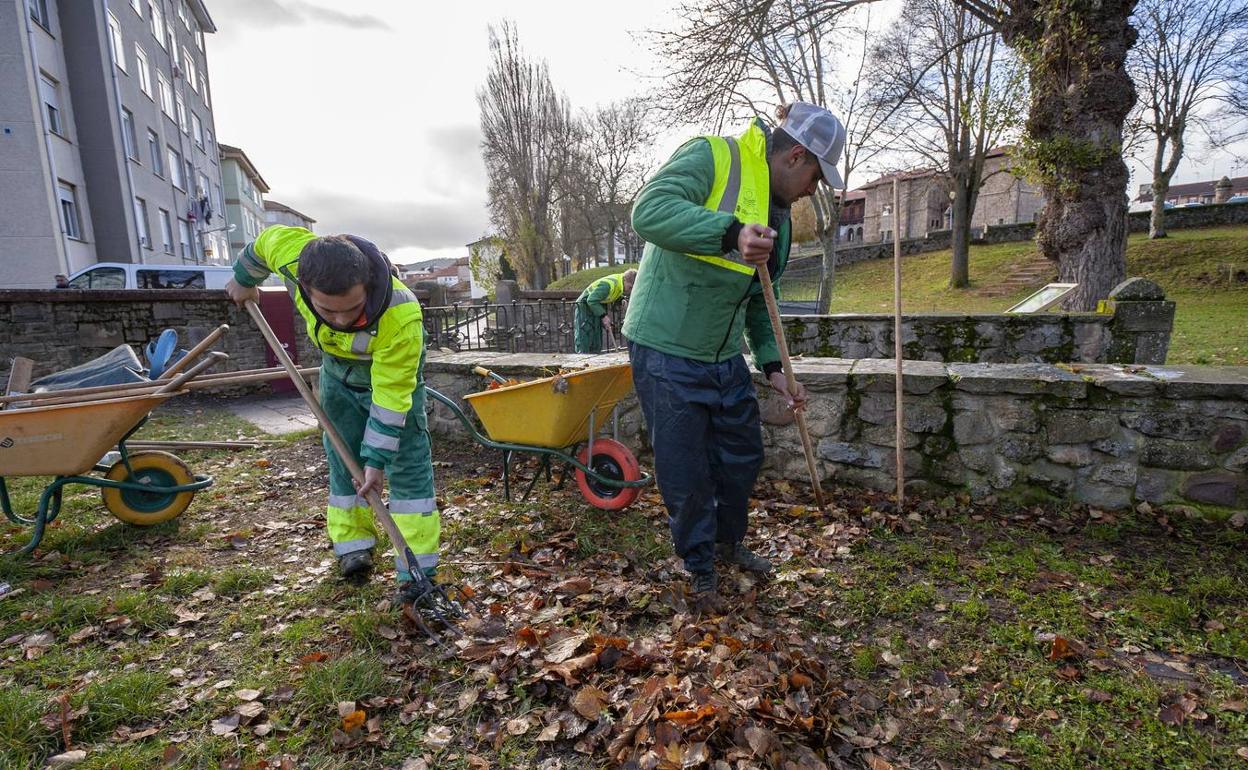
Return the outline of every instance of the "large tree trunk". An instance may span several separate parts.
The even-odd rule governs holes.
[[[1121,154],[1123,124],[1137,96],[1125,66],[1127,52],[1137,36],[1129,21],[1136,0],[1063,0],[1058,3],[1016,0],[1010,3],[1010,17],[1003,31],[1006,41],[1024,52],[1028,65],[1032,99],[1022,157],[1040,182],[1047,203],[1037,219],[1037,246],[1046,257],[1058,263],[1061,281],[1080,283],[1065,305],[1071,310],[1092,310],[1125,276],[1125,253],[1127,229],[1127,168]]]
[[[969,288],[969,265],[970,221],[971,217],[970,204],[971,195],[964,182],[954,181],[954,196],[951,205],[952,209],[951,234],[952,259],[950,288]]]
[[[1154,239],[1167,237],[1165,226],[1165,196],[1168,191],[1168,184],[1163,185],[1156,180],[1152,183],[1153,200],[1150,215],[1149,238]]]

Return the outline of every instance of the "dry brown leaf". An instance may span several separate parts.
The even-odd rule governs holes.
[[[705,742],[697,742],[686,747],[683,753],[681,765],[682,768],[696,768],[706,763],[709,759],[709,752]]]
[[[590,592],[592,584],[589,578],[585,577],[575,577],[563,581],[557,584],[553,588],[554,592],[567,596],[578,596]]]
[[[556,720],[547,725],[541,730],[536,738],[537,742],[549,742],[557,739],[561,728],[561,723]]]
[[[894,765],[878,755],[868,752],[863,756],[869,770],[894,770]]]
[[[752,726],[745,729],[745,736],[750,748],[756,756],[761,757],[767,754],[775,739],[774,734],[768,729],[756,726]]]
[[[443,748],[450,744],[452,737],[452,731],[448,726],[435,725],[429,727],[424,736],[424,743],[433,748]]]
[[[1054,661],[1078,658],[1078,654],[1070,641],[1064,637],[1058,635],[1053,638],[1050,651],[1048,655],[1048,660]]]
[[[532,725],[531,719],[526,716],[511,719],[506,722],[505,728],[508,733],[513,736],[521,736],[528,732]]]
[[[553,643],[544,650],[543,654],[547,662],[554,663],[561,663],[572,657],[589,638],[589,633],[577,633]]]
[[[213,721],[210,726],[212,734],[220,736],[230,734],[238,728],[240,721],[240,717],[236,712]]]
[[[241,689],[235,691],[234,695],[241,701],[254,701],[258,699],[262,693],[262,691],[257,689]]]
[[[235,712],[243,718],[244,722],[248,722],[255,718],[264,712],[265,708],[262,703],[253,700],[241,703],[235,707]]]
[[[596,721],[599,717],[609,698],[607,694],[599,688],[591,686],[586,686],[577,691],[571,699],[570,704],[575,711],[587,720]]]
[[[1007,748],[998,746],[993,746],[988,749],[989,755],[994,759],[1002,759],[1009,753]]]

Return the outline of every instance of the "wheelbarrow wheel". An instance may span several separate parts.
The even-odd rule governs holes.
[[[640,494],[640,487],[618,487],[605,483],[603,479],[614,481],[636,481],[642,477],[638,462],[628,448],[614,440],[604,438],[593,441],[594,454],[591,462],[588,456],[588,447],[581,450],[577,460],[593,470],[598,478],[579,469],[575,473],[578,488],[587,501],[595,507],[605,510],[623,510],[633,503]]]
[[[145,491],[104,487],[102,491],[104,502],[109,511],[120,520],[136,526],[151,526],[173,519],[187,509],[194,495],[194,491],[178,492]],[[105,473],[105,478],[113,481],[134,483],[158,488],[179,486],[194,483],[194,478],[189,468],[177,457],[167,452],[155,451],[129,453],[130,468],[134,470],[132,475],[123,462],[117,462]]]

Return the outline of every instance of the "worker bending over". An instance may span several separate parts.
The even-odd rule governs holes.
[[[601,353],[603,346],[603,331],[612,332],[612,323],[610,311],[612,305],[630,295],[637,273],[636,269],[630,269],[624,272],[603,277],[591,282],[575,302],[575,353]]]

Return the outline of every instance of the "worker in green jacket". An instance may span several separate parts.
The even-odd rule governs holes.
[[[795,408],[806,402],[802,385],[788,389],[756,270],[768,269],[774,283],[786,269],[791,243],[790,205],[814,193],[820,180],[837,188],[841,183],[836,167],[844,142],[845,130],[836,116],[816,105],[798,102],[781,109],[781,125],[772,131],[758,118],[738,137],[705,136],[686,142],[644,186],[632,211],[632,228],[647,242],[623,330],[628,342],[634,383],[652,444],[657,481],[668,512],[675,550],[692,576],[692,596],[698,606],[720,609],[716,560],[759,573],[770,572],[771,564],[746,546],[748,500],[764,457],[758,403],[752,377],[741,352],[743,335],[772,389]]]
[[[326,436],[323,440],[329,466],[327,529],[344,578],[364,580],[372,569],[372,553],[377,536],[367,496],[370,491],[381,492],[385,479],[389,481],[389,510],[423,573],[432,578],[438,562],[440,518],[436,502],[422,371],[424,340],[421,309],[414,294],[391,273],[389,261],[370,241],[352,235],[316,236],[308,229],[275,225],[264,230],[238,257],[226,292],[239,304],[258,298],[257,286],[273,272],[282,276],[306,325],[308,336],[322,352],[320,398],[324,411],[347,445],[356,447],[355,460],[364,468],[364,483],[358,487]],[[416,588],[411,574],[399,572],[399,602],[410,601]]]
[[[637,270],[630,269],[623,272],[603,277],[591,282],[578,298],[575,304],[575,353],[601,353],[603,346],[603,332],[612,332],[611,305],[630,295],[637,275]]]

